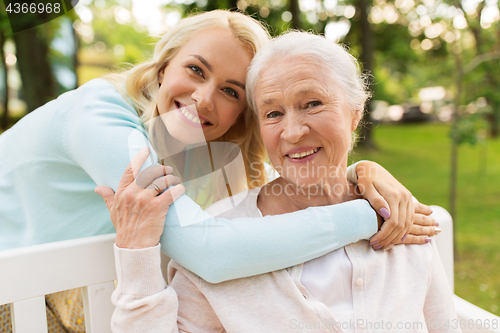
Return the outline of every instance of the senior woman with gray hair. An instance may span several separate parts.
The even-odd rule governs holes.
[[[120,285],[113,295],[117,308],[112,322],[116,331],[172,332],[291,332],[298,331],[325,332],[360,332],[363,328],[370,332],[426,332],[430,331],[455,332],[452,323],[456,319],[451,292],[434,244],[397,246],[388,252],[375,251],[363,240],[303,264],[266,274],[214,284],[208,283],[173,261],[169,265],[167,288],[161,274],[158,252],[145,250],[133,260],[117,260]],[[268,184],[252,190],[235,209],[228,210],[231,201],[227,199],[210,206],[209,212],[226,218],[251,217],[288,213],[314,206],[330,205],[361,198],[346,178],[347,158],[352,145],[352,135],[362,117],[363,107],[369,95],[355,59],[340,46],[319,36],[303,32],[291,32],[273,40],[271,45],[258,52],[252,62],[247,78],[248,99],[259,118],[261,131],[270,160],[281,177]],[[144,291],[133,296],[126,292],[135,288]],[[314,227],[314,221],[304,221],[304,228]]]

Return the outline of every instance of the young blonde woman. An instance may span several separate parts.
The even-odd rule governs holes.
[[[106,206],[94,191],[96,185],[117,189],[120,178],[131,158],[144,146],[152,147],[147,166],[155,164],[167,154],[170,146],[182,156],[185,145],[198,142],[184,142],[183,131],[178,131],[180,122],[197,121],[207,142],[224,141],[238,144],[247,168],[247,178],[250,189],[266,182],[264,167],[265,152],[255,116],[247,109],[244,84],[247,67],[256,51],[268,41],[269,35],[258,22],[240,13],[224,11],[213,11],[184,19],[157,43],[152,60],[137,66],[125,74],[91,81],[32,112],[0,137],[0,250],[114,232]],[[202,228],[180,228],[179,217],[202,214],[200,207],[183,194],[167,214],[163,250],[176,261],[208,281],[215,282],[267,272],[303,262],[363,238],[370,238],[377,230],[377,220],[370,206],[362,204],[356,207],[357,215],[345,214],[343,205],[315,208],[281,216],[230,221],[222,219],[207,220]],[[359,174],[363,192],[374,208],[388,219],[381,232],[372,239],[378,248],[400,241],[408,232],[413,220],[414,211],[408,191],[380,167],[379,177],[373,179]],[[183,190],[179,185],[176,193],[169,190],[156,197],[164,188],[153,188],[149,191],[156,203],[168,207]],[[314,230],[302,230],[299,223],[305,216],[314,218],[318,225]],[[154,133],[155,119],[161,119],[166,131],[159,136]],[[100,188],[99,193],[110,203],[113,191]],[[116,244],[132,248],[136,246],[118,238]],[[165,176],[171,168],[156,167]],[[412,242],[425,242],[425,236],[417,236]],[[165,179],[171,184],[179,181],[169,175]],[[309,240],[297,247],[298,238]],[[423,212],[428,213],[427,208],[418,208]],[[210,227],[215,224],[228,227]]]

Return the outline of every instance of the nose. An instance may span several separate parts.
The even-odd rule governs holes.
[[[283,125],[283,129],[281,133],[281,138],[291,143],[295,143],[299,142],[306,136],[310,133],[310,128],[301,116],[297,115],[293,112],[286,114]]]
[[[201,109],[205,109],[212,112],[214,108],[215,88],[212,84],[205,84],[201,85],[192,93],[191,98],[196,102],[197,108]]]

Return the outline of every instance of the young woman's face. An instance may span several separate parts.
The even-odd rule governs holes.
[[[178,52],[159,75],[160,87],[157,100],[157,104],[160,115],[168,131],[176,139],[187,144],[214,140],[225,134],[236,121],[246,107],[245,84],[246,72],[252,58],[252,53],[237,40],[230,31],[222,28],[209,28],[194,34],[191,38]]]

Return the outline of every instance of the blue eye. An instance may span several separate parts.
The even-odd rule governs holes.
[[[203,77],[204,75],[203,70],[199,67],[195,65],[189,65],[188,68],[190,68],[195,74],[200,76]]]
[[[320,101],[314,101],[307,103],[306,106],[309,107],[314,107],[318,106],[322,104]]]
[[[223,91],[229,95],[238,99],[239,97],[238,93],[233,89],[231,88],[224,88]]]
[[[267,115],[266,113],[266,118],[275,118],[280,116],[281,114],[280,112],[276,111],[273,111],[269,112]]]

